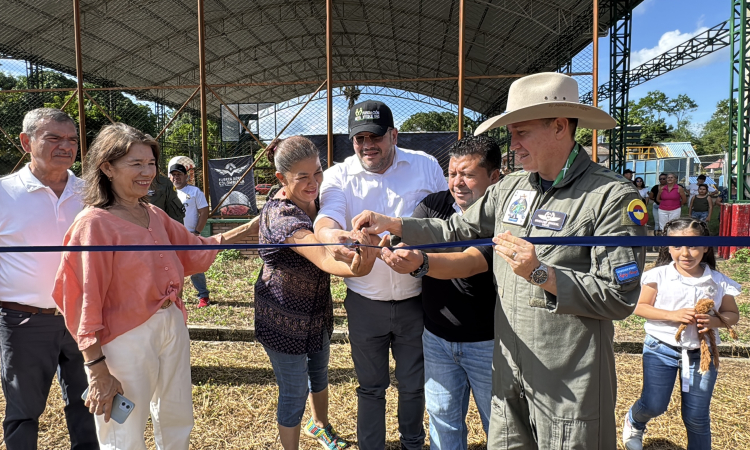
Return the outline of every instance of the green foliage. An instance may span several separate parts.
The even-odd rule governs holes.
[[[691,142],[697,147],[699,140],[690,121],[690,113],[698,108],[697,103],[685,94],[679,94],[676,98],[671,98],[659,90],[650,92],[636,102],[630,100],[628,121],[630,125],[639,125],[643,127],[641,137],[643,145],[648,145],[663,141],[670,141]],[[666,124],[666,117],[675,117],[677,128]]]
[[[7,133],[15,139],[21,132],[23,117],[28,111],[40,107],[60,108],[69,99],[71,100],[65,110],[74,120],[78,121],[78,103],[73,91],[66,92],[17,93],[0,95],[0,124]],[[139,103],[117,91],[90,91],[89,95],[104,108],[113,120],[126,123],[152,135],[157,134],[157,117],[148,106]],[[89,142],[103,126],[111,122],[93,102],[87,100],[85,109],[86,113],[86,132]],[[46,70],[40,73],[39,87],[45,89],[76,88],[76,81],[58,72]],[[10,170],[18,159],[18,152],[10,142],[3,138],[0,143],[0,169]],[[26,76],[15,76],[0,72],[0,90],[27,89],[29,84]],[[99,86],[86,83],[85,87],[94,88]]]
[[[252,262],[254,268],[251,273],[249,278],[248,279],[249,282],[254,283],[256,282],[260,274],[261,270],[263,266],[263,260],[260,258],[255,258]]]
[[[750,318],[750,302],[742,302],[744,303],[739,303],[738,306],[739,313],[741,317]]]
[[[733,256],[733,261],[738,263],[745,264],[750,263],[750,249],[746,248],[742,248],[737,250]]]
[[[230,261],[240,260],[244,258],[240,251],[236,249],[227,249],[229,250],[224,250],[218,253],[215,261],[217,262],[224,263]]]
[[[401,131],[458,131],[458,115],[448,112],[440,112],[432,111],[430,112],[423,112],[415,113],[406,120],[399,129]],[[464,131],[467,133],[473,133],[473,131],[478,125],[478,123],[464,115]]]
[[[162,147],[162,160],[164,164],[175,156],[188,156],[199,166],[201,162],[201,125],[199,116],[188,113],[181,113],[172,123],[164,135],[164,143]],[[258,144],[242,151],[236,151],[237,145],[243,145],[247,143],[226,143],[222,147],[220,136],[220,124],[209,119],[207,123],[208,127],[208,153],[213,158],[218,158],[226,156],[225,154],[249,154]],[[171,111],[166,120],[169,121],[173,116],[175,111]]]
[[[724,153],[727,148],[729,140],[729,120],[730,102],[728,98],[717,102],[716,109],[709,120],[704,124],[700,138],[700,149],[697,149],[699,154],[715,154]],[[732,101],[732,108],[737,109],[737,102],[735,98]]]
[[[348,86],[343,88],[344,95],[347,100],[348,109],[351,109],[357,102],[361,94],[361,90],[356,86]]]
[[[591,146],[593,142],[593,130],[585,128],[580,128],[580,127],[576,129],[575,141],[581,145],[586,146]]]
[[[78,178],[82,177],[82,165],[80,161],[77,161],[72,165],[71,170]]]

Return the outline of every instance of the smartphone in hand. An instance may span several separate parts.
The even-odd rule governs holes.
[[[135,407],[134,403],[118,393],[113,399],[111,415],[110,414],[111,419],[122,425]],[[86,401],[88,393],[88,388],[82,393],[82,400]]]

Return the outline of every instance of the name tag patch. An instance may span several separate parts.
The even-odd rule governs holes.
[[[561,212],[538,209],[534,213],[531,220],[533,226],[540,228],[544,228],[559,231],[563,228],[567,218],[567,214]]]
[[[636,262],[633,261],[625,265],[617,267],[614,269],[616,281],[620,284],[627,282],[640,276],[640,272]]]
[[[503,222],[521,226],[525,224],[529,211],[538,192],[534,190],[519,190],[513,192],[509,205],[503,217]]]

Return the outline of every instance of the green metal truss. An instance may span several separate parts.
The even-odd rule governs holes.
[[[750,146],[750,56],[748,52],[750,48],[750,32],[748,32],[748,10],[750,6],[747,0],[732,0],[732,10],[730,18],[730,38],[731,60],[730,83],[730,99],[737,99],[737,109],[730,107],[729,117],[730,129],[728,138],[729,144],[729,159],[735,158],[735,162],[732,172],[737,176],[737,197],[736,202],[743,203],[750,202],[750,193],[746,177],[747,173],[748,153]],[[728,175],[727,182],[731,194],[733,184],[732,177]]]

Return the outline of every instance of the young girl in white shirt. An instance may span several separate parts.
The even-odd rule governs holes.
[[[739,321],[739,312],[734,298],[741,293],[741,285],[717,271],[713,247],[700,246],[684,247],[662,247],[655,268],[644,273],[641,280],[642,288],[635,314],[647,319],[645,326],[646,334],[643,352],[643,386],[641,396],[630,409],[625,418],[623,429],[623,441],[627,450],[641,450],[643,434],[649,420],[662,414],[667,410],[678,371],[681,379],[681,411],[688,438],[688,450],[711,449],[711,439],[709,406],[718,372],[712,362],[708,372],[700,374],[700,345],[699,334],[722,326],[721,321],[713,315],[696,313],[694,307],[700,298],[713,298],[716,309],[731,326]],[[667,236],[710,236],[706,223],[690,218],[680,218],[669,221],[663,230]],[[674,338],[681,323],[687,325],[679,342]],[[716,331],[717,345],[719,339]]]

